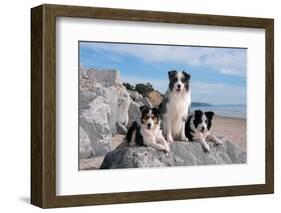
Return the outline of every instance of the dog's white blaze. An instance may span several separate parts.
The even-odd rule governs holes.
[[[153,129],[154,125],[154,124],[153,120],[151,116],[152,116],[152,111],[150,108],[148,115],[149,115],[149,119],[147,120],[147,124],[150,124],[151,125],[151,129]]]
[[[178,72],[177,75],[177,79],[178,79],[174,86],[176,89],[178,85],[180,85],[180,89],[183,89],[184,87],[184,85],[181,80],[183,76],[182,72]]]
[[[208,132],[207,126],[205,122],[207,118],[206,117],[204,114],[202,118],[202,123],[200,123],[197,127],[197,129],[194,124],[194,119],[195,119],[194,115],[193,115],[190,121],[190,126],[193,131],[194,131],[194,139],[201,139],[205,140],[205,139],[209,134],[209,130]],[[201,127],[205,126],[203,127],[205,127],[205,131],[203,132],[204,133],[200,132]],[[203,124],[204,122],[205,124],[205,125]]]
[[[207,126],[206,121],[207,119],[204,113],[202,117],[202,122],[199,124],[197,128],[200,130],[202,127],[205,128],[205,132],[207,130]]]
[[[208,144],[207,145],[207,140],[214,142],[216,144],[222,144],[222,140],[211,134],[211,132],[207,129],[207,125],[205,121],[207,120],[207,118],[205,114],[202,117],[202,121],[196,128],[194,124],[195,116],[196,115],[192,115],[191,119],[189,124],[191,129],[193,132],[189,133],[192,135],[192,140],[195,141],[200,142],[204,149],[209,152],[210,150],[210,148]],[[205,127],[205,131],[203,132],[200,131],[201,127]]]

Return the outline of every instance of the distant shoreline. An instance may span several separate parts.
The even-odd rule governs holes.
[[[215,115],[226,117],[237,118],[246,118],[247,116],[247,106],[245,105],[213,105],[209,107],[207,106],[203,106],[191,107],[191,111],[197,110],[208,111],[212,111],[216,114]]]
[[[230,116],[218,115],[215,115],[215,118],[229,119],[240,120],[246,121],[247,119],[248,118],[240,117],[236,117],[232,116],[234,117]]]

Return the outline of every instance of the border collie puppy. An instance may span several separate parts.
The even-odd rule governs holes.
[[[134,145],[149,146],[165,152],[169,152],[169,146],[162,134],[162,130],[160,128],[160,123],[159,112],[157,108],[151,108],[146,106],[142,106],[140,107],[141,115],[141,124],[140,124],[136,121],[133,122],[126,135],[126,139],[129,145]]]
[[[185,134],[185,123],[187,119],[188,115],[189,109],[191,102],[190,80],[190,75],[184,71],[180,72],[176,71],[177,70],[173,70],[168,72],[169,80],[169,86],[164,98],[159,106],[160,111],[163,121],[163,131],[168,143],[172,143],[176,140],[189,141]]]
[[[187,121],[185,125],[185,133],[189,140],[192,141],[196,141],[200,143],[206,152],[207,152],[211,151],[209,146],[206,142],[207,140],[210,141],[214,142],[216,144],[222,144],[222,141],[210,133],[210,130],[212,125],[212,121],[214,114],[215,113],[211,111],[205,112],[200,111],[202,110],[195,110],[194,114],[189,116]]]

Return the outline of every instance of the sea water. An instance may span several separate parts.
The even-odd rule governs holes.
[[[210,111],[213,111],[215,114],[216,115],[228,117],[245,118],[246,118],[246,105],[212,105],[208,106],[201,106],[191,107],[191,112],[194,112],[194,110]]]

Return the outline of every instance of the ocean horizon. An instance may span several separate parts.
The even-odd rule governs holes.
[[[216,114],[215,115],[221,116],[238,118],[242,118],[246,119],[247,113],[246,114],[247,109],[247,105],[237,104],[223,104],[221,105],[217,105],[199,106],[192,106],[191,108],[191,112],[194,112],[194,110],[211,111],[212,111]]]

